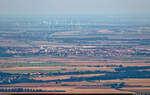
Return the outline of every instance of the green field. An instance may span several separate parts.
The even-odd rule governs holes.
[[[41,63],[37,63],[33,62],[32,64],[32,62],[28,63],[24,62],[26,63],[22,62],[17,62],[19,63],[0,63],[0,68],[7,67],[16,67],[20,66],[18,67],[32,66],[66,66],[67,64],[56,62],[49,62]]]

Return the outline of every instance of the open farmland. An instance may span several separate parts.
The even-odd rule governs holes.
[[[58,93],[72,93],[70,94],[79,93],[85,93],[83,94],[92,93],[115,93],[135,93],[135,90],[149,90],[150,86],[150,23],[142,20],[135,18],[136,21],[130,22],[130,17],[123,17],[118,16],[118,18],[123,19],[114,21],[110,16],[97,16],[62,16],[34,17],[0,17],[0,93]],[[4,18],[10,18],[7,20],[2,22],[1,19]],[[140,24],[136,24],[139,20]],[[148,17],[146,21],[149,21]]]
[[[132,94],[135,92],[121,91],[113,89],[97,89],[99,88],[95,89],[87,89],[89,88],[85,89],[79,89],[72,87],[26,87],[23,89],[36,89],[49,90],[50,89],[55,91],[59,90],[57,91],[62,90],[66,91],[64,92],[47,92],[47,94],[50,93],[57,93],[66,94],[64,93],[69,94],[73,94],[73,93],[77,94],[81,93],[82,94],[86,94],[90,93],[93,94],[91,93],[98,94],[107,94],[105,93],[109,94],[113,93],[112,94],[118,93],[125,94],[129,93],[127,94]],[[7,89],[12,89],[10,88],[4,88]],[[37,93],[40,94],[40,92]]]
[[[41,77],[41,76],[33,78],[33,79],[38,80],[52,80],[61,79],[59,80],[64,79],[69,79],[71,77],[89,77],[96,76],[105,75],[103,74],[84,74],[82,75],[69,75],[59,76],[55,76]]]

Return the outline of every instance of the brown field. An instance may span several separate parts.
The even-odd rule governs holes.
[[[70,85],[79,86],[90,85],[88,86],[92,85],[90,86],[95,85],[101,85],[104,83],[95,82],[91,82],[83,81],[81,82],[62,82],[58,84],[54,83],[56,82],[41,83],[22,83],[12,84],[0,85],[0,86],[7,87],[5,86],[10,87],[47,87],[56,86],[60,86],[62,84],[66,84]]]
[[[146,70],[142,70],[145,71],[150,71],[150,69],[144,69]]]
[[[112,62],[107,61],[109,62],[98,61],[96,60],[82,59],[68,58],[59,58],[45,57],[33,57],[31,58],[16,58],[4,59],[0,59],[0,63],[8,63],[23,62],[54,62],[67,63],[69,65],[109,65],[107,64],[111,65],[114,64],[115,65],[119,65],[123,63],[112,61]]]
[[[120,89],[122,89],[122,90],[135,91],[146,91],[144,90],[150,91],[150,87],[125,87]]]
[[[0,63],[8,63],[23,62],[36,62],[34,63],[39,62],[57,62],[64,63],[70,65],[86,65],[84,66],[89,65],[116,65],[131,66],[150,66],[150,64],[148,63],[144,63],[144,61],[142,60],[137,60],[135,61],[135,60],[132,62],[138,62],[138,63],[129,63],[131,62],[133,61],[127,61],[125,62],[130,62],[128,63],[124,63],[123,61],[115,60],[111,60],[111,59],[106,61],[105,62],[103,58],[87,58],[89,57],[83,58],[76,57],[62,58],[46,57],[32,57],[30,58],[14,58],[4,59],[0,59]]]
[[[150,86],[150,79],[140,79],[132,78],[128,78],[130,79],[118,80],[120,79],[114,80],[101,80],[101,83],[113,83],[118,82],[116,83],[125,82],[126,85],[135,85],[146,86]]]
[[[8,95],[15,94],[21,95],[20,94],[28,95],[29,93],[30,95],[35,94],[42,94],[40,95],[46,94],[44,95],[49,94],[63,94],[63,92],[0,92],[0,95],[4,95],[2,94],[6,95],[4,94]]]
[[[79,64],[83,65],[81,64],[86,65],[91,65],[92,62],[92,65],[106,65],[106,63],[109,64],[122,64],[122,62],[117,60],[118,61],[114,60],[105,61],[104,63],[103,59],[104,60],[103,58],[95,59],[93,58],[91,59],[87,57],[85,58],[74,57],[66,58],[61,58],[47,57],[32,57],[28,58],[14,58],[4,59],[0,59],[0,63],[8,63],[23,62],[55,62],[68,63],[69,66],[69,64],[74,65],[79,65]]]
[[[104,74],[85,74],[83,75],[72,75],[72,77],[88,77],[97,76],[106,75]]]
[[[96,86],[103,85],[103,83],[99,82],[91,82],[83,81],[81,82],[61,82],[61,84],[65,84],[72,85],[79,86],[90,85],[88,86],[92,85],[90,86],[94,85],[98,85]]]
[[[126,66],[150,66],[150,64],[148,63],[126,63],[122,66],[128,67]]]
[[[126,79],[123,81],[127,84],[125,85],[137,85],[146,86],[150,86],[150,79]]]
[[[48,86],[46,87],[51,86],[56,86],[58,85],[54,82],[49,82],[47,83],[22,83],[12,84],[0,85],[0,86],[4,86],[5,88],[5,86],[12,87],[42,87],[40,86],[44,87],[42,86]]]
[[[42,83],[22,83],[14,84],[4,85],[0,85],[1,86],[5,86],[16,87],[14,86],[21,87],[47,87],[56,86],[60,86],[61,84],[74,85],[74,87],[79,86],[89,85],[90,86],[95,85],[99,86],[104,84],[107,83],[118,83],[125,82],[126,85],[137,85],[146,86],[150,86],[150,79],[127,79],[121,80],[117,79],[119,80],[105,80],[97,81],[89,82],[85,81],[79,82],[62,82],[59,84],[54,83],[56,82]],[[66,76],[59,76],[49,77],[45,78],[47,77],[42,77],[35,78],[33,79],[42,80],[48,80],[61,79],[65,79],[70,78],[70,75]],[[142,88],[141,89],[144,87],[140,87],[138,89]],[[93,75],[94,77],[94,74],[91,74],[91,76]]]
[[[78,89],[74,87],[70,86],[69,87],[67,86],[58,86],[56,87],[24,87],[22,88],[29,89],[35,89],[50,90],[64,90],[67,92],[59,92],[62,93],[73,93],[71,94],[76,93],[110,93],[108,94],[113,93],[132,93],[134,92],[125,91],[121,91],[113,89],[109,88],[111,89],[98,89],[100,88],[94,89]],[[19,88],[17,87],[5,87],[6,89],[15,88]],[[51,92],[54,93],[56,92]]]
[[[70,75],[67,75],[63,76],[57,76],[45,77],[39,77],[33,78],[31,79],[40,80],[51,80],[64,79],[68,79],[72,76]]]
[[[95,70],[110,71],[114,71],[114,68],[116,67],[86,67],[88,66],[75,67],[61,66],[27,66],[29,67],[26,66],[24,67],[12,67],[0,68],[1,71],[10,71],[14,70],[12,71],[26,70],[43,70],[41,71],[46,70],[62,70],[63,69],[71,71],[82,71]]]
[[[74,89],[67,92],[70,93],[106,93],[110,94],[119,93],[123,93],[121,94],[125,93],[123,94],[127,93],[130,93],[131,95],[132,92],[125,91],[121,91],[113,89]]]
[[[35,66],[32,66],[28,67],[15,67],[5,68],[1,68],[1,70],[5,71],[6,70],[8,71],[11,70],[15,71],[18,70],[16,71],[21,70],[59,70],[61,68],[57,67],[50,67],[52,66],[49,67],[45,66],[41,67]]]
[[[83,75],[71,75],[57,76],[51,76],[45,77],[47,76],[43,77],[39,77],[33,78],[31,79],[40,80],[50,80],[63,79],[69,79],[71,77],[87,77],[98,76],[105,75],[103,74],[85,74]]]

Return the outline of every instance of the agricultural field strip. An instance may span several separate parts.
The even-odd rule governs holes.
[[[30,79],[41,80],[52,80],[61,79],[59,80],[64,79],[68,79],[72,77],[87,77],[98,76],[105,75],[103,74],[83,74],[79,75],[70,75],[56,76],[40,76],[33,78]]]

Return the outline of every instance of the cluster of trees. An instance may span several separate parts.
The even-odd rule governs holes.
[[[123,65],[86,65],[89,67],[123,67]]]
[[[150,74],[149,76],[150,71],[139,71],[140,69],[143,70],[141,69],[146,69],[150,68],[150,67],[146,67],[142,66],[144,67],[124,67],[118,68],[117,67],[116,72],[111,72],[105,71],[107,72],[103,71],[96,71],[92,72],[94,71],[80,72],[67,72],[62,74],[60,73],[55,74],[57,73],[54,74],[57,75],[62,75],[77,74],[75,73],[79,74],[83,74],[87,73],[88,74],[93,73],[97,74],[95,73],[105,73],[105,75],[97,76],[87,77],[89,78],[85,77],[72,77],[68,79],[64,79],[60,80],[61,79],[55,80],[52,81],[55,82],[66,82],[70,81],[68,82],[79,81],[84,81],[99,80],[107,80],[118,79],[133,78],[150,78]]]
[[[7,48],[0,47],[0,57],[12,57],[14,55],[12,54],[7,54],[6,52]]]
[[[140,67],[136,66],[131,66],[133,67],[124,67],[116,68],[115,70],[118,72],[124,71],[127,72],[137,71],[143,69],[150,69],[150,66],[144,66]]]
[[[132,55],[142,56],[149,57],[150,55],[150,53],[136,53]]]
[[[123,82],[119,83],[115,83],[107,84],[103,84],[106,86],[110,86],[112,88],[118,89],[124,87],[125,85],[125,83]]]
[[[7,89],[6,88],[4,89],[3,87],[1,90],[0,88],[0,92],[65,92],[65,90],[47,90],[37,89],[33,89],[19,88],[13,88],[9,89],[11,88]]]
[[[8,73],[0,72],[0,84],[8,84],[21,83],[35,82],[43,82],[40,80],[36,80],[30,79],[29,80],[30,76],[29,74],[12,74]]]
[[[109,73],[109,71],[101,71],[97,70],[93,71],[88,70],[90,71],[79,71],[69,72],[61,73],[63,72],[51,73],[42,74],[41,72],[41,75],[56,76],[69,75],[74,75],[87,74],[96,74],[105,73]]]

